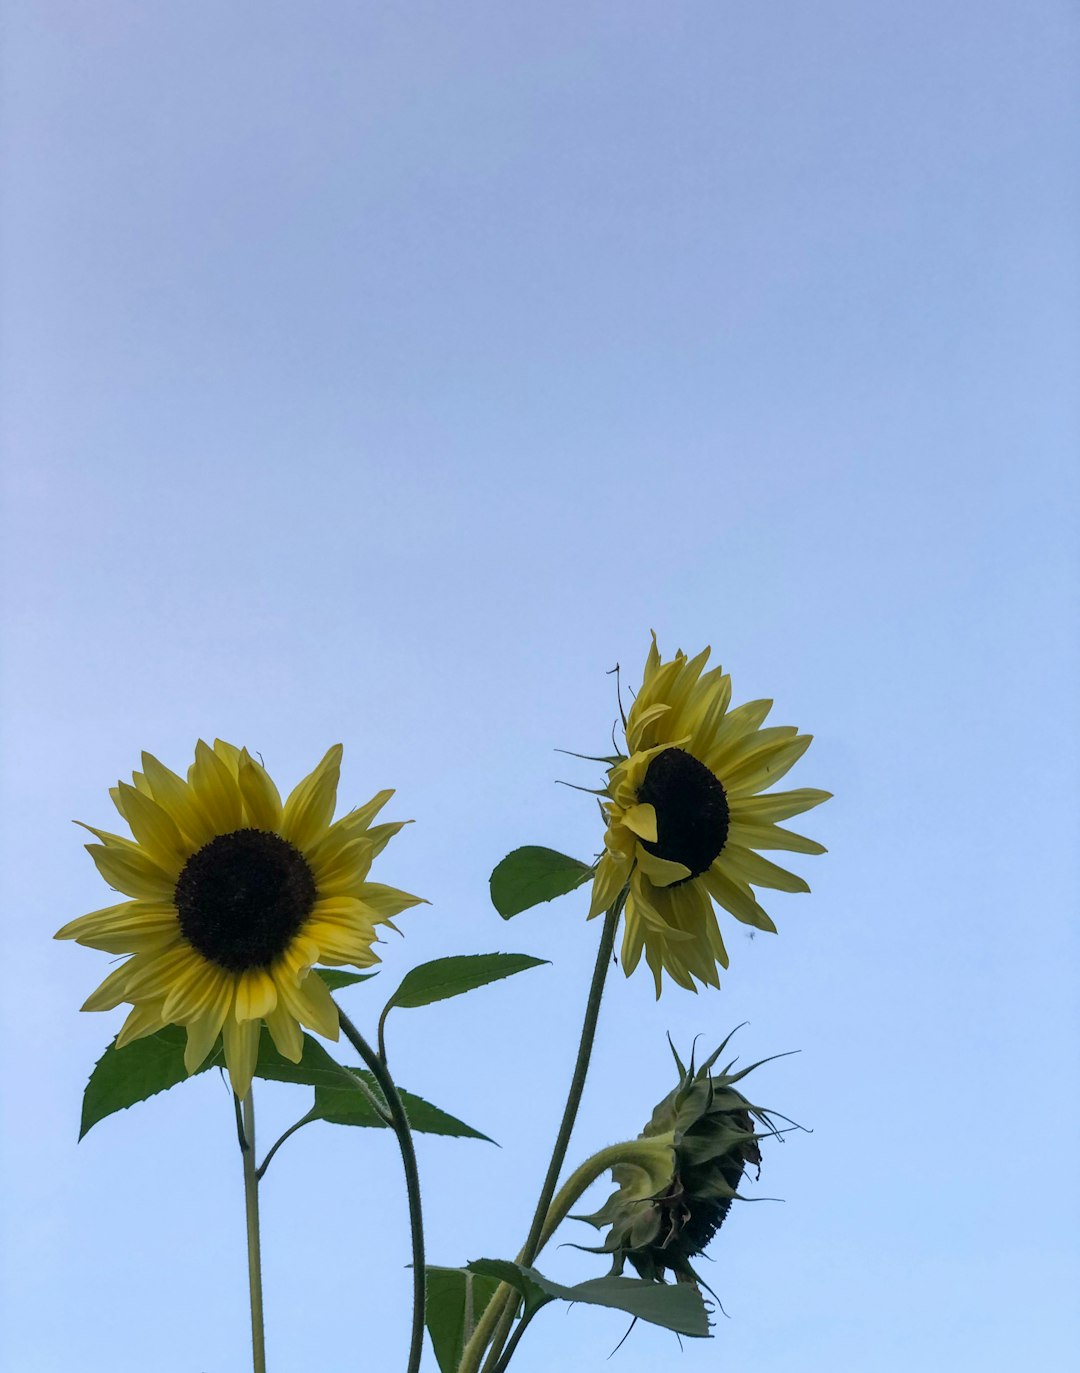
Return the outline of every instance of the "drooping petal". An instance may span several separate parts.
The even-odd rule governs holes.
[[[234,1016],[226,1015],[222,1027],[223,1047],[231,1084],[235,1095],[241,1100],[247,1096],[256,1067],[262,1026],[260,1021],[250,1021],[238,1022]]]

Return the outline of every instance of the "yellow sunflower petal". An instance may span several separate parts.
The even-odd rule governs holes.
[[[723,774],[722,779],[726,790],[733,795],[755,792],[771,786],[785,775],[803,755],[812,741],[812,735],[801,735],[789,740],[769,745],[748,755],[745,759]]]
[[[357,893],[361,901],[382,920],[390,918],[411,907],[421,904],[431,904],[424,899],[383,884],[366,882]]]
[[[154,800],[169,813],[195,848],[200,847],[212,837],[214,830],[212,823],[198,801],[188,784],[149,753],[143,752],[142,757],[144,773]]]
[[[650,842],[656,843],[658,836],[656,811],[653,805],[646,803],[638,803],[625,810],[621,818],[621,823],[629,829],[641,839]]]
[[[359,967],[367,967],[379,961],[370,947],[374,939],[374,928],[350,928],[342,924],[325,921],[309,921],[306,930],[307,935],[319,946],[319,962],[328,965],[352,964]]]
[[[721,870],[720,860],[702,877],[709,894],[737,919],[758,929],[775,933],[777,927],[756,901],[749,889],[735,878]]]
[[[137,961],[133,958],[114,969],[85,1001],[80,1009],[89,1012],[99,1012],[113,1009],[127,999],[127,983],[131,974],[132,965]]]
[[[223,1047],[232,1089],[238,1098],[243,1099],[249,1091],[256,1067],[262,1026],[260,1021],[237,1022],[235,1017],[227,1015],[222,1025]]]
[[[243,826],[242,801],[238,785],[227,763],[203,741],[199,740],[196,745],[194,762],[189,771],[189,783],[200,805],[210,820],[217,835],[231,833]]]
[[[722,868],[729,871],[745,883],[791,893],[809,892],[809,885],[804,879],[774,864],[754,851],[728,843],[718,861]]]
[[[747,818],[765,822],[779,822],[805,812],[832,798],[832,793],[823,790],[805,788],[777,793],[769,793],[730,799],[730,811],[733,819]]]
[[[285,803],[281,831],[284,837],[302,851],[306,851],[321,839],[329,827],[335,804],[343,749],[340,744],[332,746],[311,774],[296,786]]]
[[[616,899],[625,881],[624,866],[616,863],[610,854],[606,853],[598,862],[593,883],[592,897],[587,918],[591,919],[597,915],[608,910]]]
[[[237,778],[242,750],[236,746],[219,738],[215,738],[213,745],[213,751],[228,767],[234,778]]]
[[[309,856],[309,864],[319,892],[328,895],[348,894],[364,881],[371,866],[372,850],[370,842],[366,837],[351,840],[338,849],[331,845],[321,844]]]
[[[76,918],[57,932],[56,938],[73,939],[80,944],[112,953],[132,953],[160,949],[177,938],[179,933],[176,910],[171,904],[140,901],[129,901]]]
[[[237,1021],[265,1018],[276,1008],[278,998],[276,984],[269,972],[261,968],[256,968],[237,975],[234,1012]]]
[[[199,1003],[197,1012],[186,1022],[187,1036],[184,1059],[186,1071],[191,1074],[200,1067],[216,1043],[232,1003],[234,991],[234,978],[223,970],[214,981],[208,980]]]
[[[691,876],[690,869],[681,863],[662,858],[639,847],[637,857],[638,865],[642,873],[654,886],[665,887],[685,880]]]
[[[728,840],[748,848],[771,850],[782,850],[817,855],[824,854],[828,850],[818,842],[772,824],[751,820],[740,820],[731,824]]]
[[[247,819],[253,827],[269,832],[275,832],[280,828],[282,816],[282,806],[278,789],[264,768],[244,750],[240,755],[238,766],[238,784],[243,800]]]
[[[285,1058],[294,1063],[299,1062],[303,1054],[304,1038],[302,1029],[297,1020],[279,1004],[266,1017],[266,1022],[276,1048]]]
[[[191,853],[191,844],[186,841],[169,813],[151,798],[144,795],[135,788],[121,782],[118,786],[123,813],[137,842],[161,868],[175,878]]]
[[[276,976],[280,1005],[302,1024],[331,1040],[337,1040],[339,1033],[339,1016],[330,993],[322,979],[310,972],[299,984],[289,975]]]
[[[138,1004],[130,1011],[115,1041],[115,1049],[121,1049],[131,1042],[157,1032],[166,1023],[161,1019],[161,1001],[149,1001]]]
[[[139,850],[123,850],[93,844],[85,846],[105,881],[124,894],[137,899],[153,901],[171,900],[176,881]]]

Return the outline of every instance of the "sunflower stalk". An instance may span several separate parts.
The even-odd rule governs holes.
[[[595,1037],[600,1005],[614,946],[615,935],[627,892],[625,887],[606,913],[588,997],[576,1061],[560,1126],[527,1239],[518,1256],[518,1262],[527,1265],[532,1263],[547,1237],[545,1232],[559,1175],[563,1165],[583,1092]],[[501,1284],[485,1311],[463,1353],[459,1373],[477,1373],[486,1348],[492,1346],[483,1373],[492,1373],[497,1366],[512,1325],[517,1305],[517,1295],[508,1284]]]
[[[399,1144],[407,1189],[412,1255],[413,1285],[413,1309],[410,1348],[407,1373],[419,1373],[423,1349],[425,1325],[426,1270],[421,1195],[417,1163],[407,1114],[397,1088],[382,1059],[338,1005],[341,1029],[371,1072],[384,1096],[389,1110],[391,1124]]]
[[[241,1104],[234,1093],[234,1106],[243,1165],[248,1262],[249,1292],[252,1338],[253,1373],[266,1373],[258,1193],[259,1173],[255,1164],[255,1120],[253,1092],[250,1088]]]

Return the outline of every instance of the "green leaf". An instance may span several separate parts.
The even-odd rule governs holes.
[[[377,976],[378,972],[352,973],[339,969],[321,968],[314,968],[315,972],[332,992],[354,984],[369,980]]]
[[[346,1079],[337,1063],[314,1038],[305,1034],[302,1058],[295,1064],[279,1054],[268,1033],[263,1033],[255,1076],[269,1080],[309,1085],[315,1087],[315,1102],[312,1118],[343,1125],[386,1128],[365,1094]],[[493,1141],[487,1136],[403,1088],[398,1088],[412,1129],[416,1132]],[[379,1101],[385,1104],[383,1096],[373,1076],[365,1069],[350,1067],[349,1071],[365,1082]]]
[[[135,1041],[117,1051],[114,1039],[93,1070],[84,1092],[79,1139],[83,1138],[94,1125],[111,1114],[134,1105],[187,1079],[188,1075],[184,1065],[186,1031],[183,1027],[170,1025],[151,1035]],[[197,1071],[201,1073],[223,1062],[220,1044]]]
[[[350,1084],[338,1073],[334,1084],[316,1086],[313,1118],[326,1120],[333,1124],[383,1128],[386,1124],[377,1114],[365,1094]],[[462,1138],[472,1138],[494,1143],[490,1138],[421,1098],[399,1087],[398,1088],[411,1128],[415,1132]],[[373,1076],[364,1070],[356,1068],[350,1070],[367,1084],[380,1102],[384,1100]]]
[[[441,1373],[456,1373],[464,1351],[464,1346],[499,1285],[498,1278],[476,1275],[463,1269],[428,1266],[426,1270],[425,1321]]]
[[[415,1008],[453,997],[527,969],[544,964],[549,961],[522,954],[488,954],[445,957],[419,965],[408,972],[388,1002],[384,1012],[393,1007]]]
[[[666,1284],[617,1276],[608,1276],[590,1280],[568,1287],[554,1282],[528,1267],[502,1260],[478,1260],[467,1265],[469,1271],[508,1282],[522,1294],[527,1315],[553,1299],[610,1307],[680,1334],[696,1337],[707,1337],[709,1333],[708,1314],[700,1291],[696,1285],[687,1283]]]
[[[507,919],[537,904],[548,901],[574,890],[592,877],[594,868],[577,860],[547,848],[536,846],[526,846],[514,850],[495,867],[490,880],[491,899],[498,913]]]

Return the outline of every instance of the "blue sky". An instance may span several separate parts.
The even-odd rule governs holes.
[[[777,716],[817,735],[792,781],[837,793],[808,826],[832,851],[802,864],[814,893],[770,900],[781,935],[750,940],[728,920],[732,965],[720,993],[653,995],[648,977],[613,977],[571,1161],[638,1130],[672,1083],[665,1037],[714,1044],[736,1024],[747,1056],[802,1049],[761,1071],[760,1095],[814,1130],[767,1152],[760,1193],[786,1201],[739,1209],[714,1244],[708,1275],[726,1306],[713,1347],[689,1344],[678,1365],[780,1370],[1063,1367],[1077,1340],[1076,554],[1078,313],[1076,15],[1067,4],[621,4],[37,3],[13,0],[6,11],[4,178],[6,947],[3,1310],[7,1369],[232,1373],[247,1361],[242,1198],[229,1101],[212,1074],[75,1139],[84,1078],[120,1019],[77,1013],[109,959],[50,939],[56,926],[108,899],[70,819],[109,824],[107,789],[149,749],[180,769],[200,736],[245,742],[289,786],[336,740],[344,741],[343,806],[394,785],[393,815],[417,820],[385,853],[378,876],[432,900],[404,917],[376,989],[427,957],[504,948],[554,960],[512,982],[397,1019],[390,1051],[402,1081],[501,1142],[420,1140],[433,1261],[509,1255],[521,1244],[563,1096],[597,935],[576,895],[504,925],[487,903],[487,874],[505,851],[531,841],[588,857],[601,843],[591,799],[553,784],[596,777],[554,747],[604,753],[615,711],[610,666],[639,677],[651,627],[665,652],[711,643],[741,698],[774,696]],[[404,1197],[390,1140],[316,1125],[283,1148],[263,1189],[271,1368],[403,1367],[408,1318]],[[598,1367],[625,1329],[619,1318],[574,1308],[539,1317],[514,1368]],[[612,1364],[633,1373],[679,1357],[671,1337],[639,1327]],[[307,1108],[283,1087],[259,1097],[264,1141]],[[598,1261],[563,1247],[542,1265],[563,1281],[596,1275]],[[373,1026],[378,992],[349,992],[354,1019]]]

